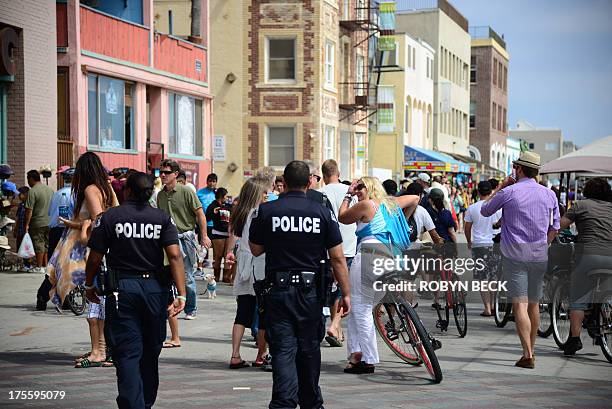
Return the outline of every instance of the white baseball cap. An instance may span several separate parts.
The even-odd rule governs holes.
[[[417,175],[418,179],[419,179],[427,183],[430,183],[431,177],[426,173],[420,173]]]

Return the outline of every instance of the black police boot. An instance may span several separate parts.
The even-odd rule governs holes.
[[[564,355],[569,356],[573,355],[578,351],[582,349],[583,347],[580,337],[579,336],[577,337],[570,337],[566,343],[565,344],[563,349],[564,351]]]

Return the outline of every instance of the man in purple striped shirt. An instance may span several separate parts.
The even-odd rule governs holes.
[[[511,176],[504,180],[481,207],[481,214],[487,217],[502,209],[501,251],[504,257],[503,266],[504,280],[507,280],[508,296],[512,301],[517,330],[523,349],[523,356],[516,362],[516,366],[533,369],[535,364],[534,349],[537,331],[540,319],[539,312],[539,300],[542,296],[543,278],[547,265],[547,254],[548,246],[555,236],[559,228],[560,218],[557,198],[553,192],[535,181],[540,165],[540,156],[533,152],[522,152],[519,158],[513,162],[516,178]]]

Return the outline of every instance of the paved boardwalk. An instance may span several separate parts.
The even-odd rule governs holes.
[[[443,383],[432,385],[424,368],[404,365],[380,342],[381,362],[374,375],[349,375],[342,373],[346,352],[344,348],[323,347],[321,383],[326,408],[534,408],[538,407],[591,408],[612,407],[612,366],[584,335],[585,348],[574,358],[564,358],[551,339],[538,339],[536,370],[526,370],[512,366],[521,353],[512,322],[502,329],[496,328],[493,319],[478,316],[479,304],[470,304],[467,338],[459,339],[454,328],[439,337],[444,344],[438,355],[444,374]],[[23,273],[0,273],[0,408],[40,407],[51,408],[115,408],[116,387],[114,370],[110,368],[74,369],[71,363],[74,357],[88,350],[89,342],[86,320],[68,313],[59,317],[52,308],[45,312],[33,311],[33,298],[42,276]],[[161,383],[156,408],[266,408],[271,391],[271,374],[252,368],[231,371],[226,367],[230,354],[230,333],[236,307],[230,287],[219,286],[217,299],[212,301],[202,297],[198,302],[200,313],[196,321],[180,321],[183,347],[163,351],[160,361]],[[62,390],[66,392],[65,400],[47,401],[10,401],[10,390]],[[424,299],[417,310],[428,328],[435,333],[434,311]],[[249,340],[243,344],[242,356],[248,360],[254,359],[256,352]]]

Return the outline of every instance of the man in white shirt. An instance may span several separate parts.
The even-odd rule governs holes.
[[[432,189],[436,189],[435,188],[439,189],[443,192],[444,196],[443,202],[444,204],[445,209],[450,210],[451,208],[448,189],[442,183],[442,177],[439,175],[435,175],[431,184],[431,187],[428,192]]]
[[[474,279],[481,281],[491,281],[497,279],[498,267],[501,262],[498,252],[495,252],[493,248],[493,239],[495,232],[493,225],[501,219],[502,215],[501,209],[491,216],[487,217],[481,215],[481,208],[485,200],[491,195],[492,189],[490,182],[483,181],[478,184],[478,189],[480,200],[467,208],[465,215],[465,233],[468,246],[472,251],[472,256],[475,260],[480,259],[484,260],[485,268],[481,269],[475,268],[474,273]],[[481,291],[481,296],[484,306],[484,311],[479,315],[488,317],[493,315],[492,301],[493,299],[493,293],[488,291]]]
[[[324,161],[321,168],[324,186],[319,190],[326,195],[332,207],[334,213],[337,219],[339,209],[348,191],[349,186],[339,182],[340,175],[337,162],[331,159]],[[337,304],[341,297],[339,288],[338,293],[331,311],[331,323],[327,331],[326,341],[332,346],[342,346],[343,335],[341,325],[341,313],[337,313]],[[356,252],[357,240],[355,223],[347,225],[339,223],[340,232],[342,237],[342,245],[345,258],[349,267]]]

